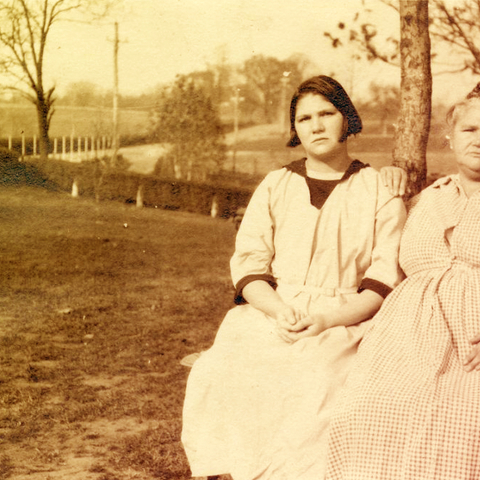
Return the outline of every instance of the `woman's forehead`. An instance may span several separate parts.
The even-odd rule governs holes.
[[[299,110],[315,108],[336,108],[325,96],[318,93],[309,93],[301,96],[297,103],[296,108],[297,112]]]
[[[460,105],[456,109],[454,115],[454,125],[458,124],[471,123],[480,123],[480,99],[472,99]]]

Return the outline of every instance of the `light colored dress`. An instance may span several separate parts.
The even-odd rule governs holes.
[[[230,473],[235,480],[268,479],[318,479],[325,469],[326,431],[332,408],[368,322],[349,327],[334,327],[315,337],[303,339],[293,344],[286,343],[276,334],[274,321],[248,304],[234,307],[226,316],[211,349],[204,353],[194,365],[188,381],[185,403],[182,439],[194,477]],[[406,214],[402,201],[390,195],[373,168],[360,169],[337,184],[320,210],[312,205],[306,177],[286,167],[270,173],[254,193],[237,236],[236,250],[231,262],[232,278],[237,288],[252,279],[262,278],[278,285],[277,291],[286,303],[300,307],[309,313],[341,305],[351,295],[356,295],[362,282],[366,288],[382,286],[391,289],[404,278],[398,266],[398,245]]]
[[[421,193],[419,201],[410,212],[400,247],[400,261],[407,277],[387,299],[373,321],[373,328],[368,332],[357,356],[337,414],[332,422],[327,480],[480,480],[480,371],[466,372],[462,364],[472,348],[468,340],[480,333],[480,191],[467,199],[455,175],[441,179]]]

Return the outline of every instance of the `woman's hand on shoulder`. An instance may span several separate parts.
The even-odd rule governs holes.
[[[464,367],[467,372],[475,371],[480,371],[480,334],[478,334],[470,340],[471,345],[472,343],[472,348],[464,363]]]
[[[406,172],[402,168],[391,166],[386,166],[381,168],[380,173],[382,182],[388,189],[391,195],[396,196],[403,196],[406,190],[407,178]]]

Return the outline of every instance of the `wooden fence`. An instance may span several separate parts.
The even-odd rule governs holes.
[[[56,137],[50,140],[51,144],[51,150],[49,154],[49,158],[74,162],[79,162],[90,159],[99,158],[112,155],[112,138],[108,136],[95,137],[91,136],[77,137],[73,136],[62,136],[60,139]],[[38,142],[37,136],[35,135],[27,140],[25,134],[21,135],[21,144],[19,153],[22,158],[29,156],[35,157],[39,155]],[[6,143],[9,151],[14,149],[12,136],[9,136]]]

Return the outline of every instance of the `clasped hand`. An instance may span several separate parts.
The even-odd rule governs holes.
[[[314,318],[297,308],[289,305],[277,314],[275,318],[277,326],[277,331],[280,337],[285,341],[292,344],[302,338],[318,335],[322,330],[319,318]]]

